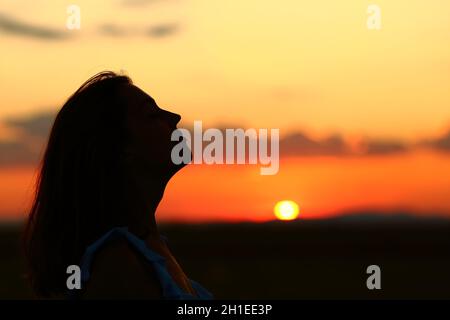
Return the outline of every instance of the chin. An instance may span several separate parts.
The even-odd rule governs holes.
[[[170,167],[168,168],[167,173],[168,179],[169,179],[184,167],[187,165],[184,163],[179,164],[175,164],[171,163]]]

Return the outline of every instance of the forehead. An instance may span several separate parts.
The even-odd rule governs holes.
[[[122,98],[126,101],[130,102],[130,105],[138,105],[147,103],[147,105],[150,101],[151,103],[155,103],[154,99],[152,97],[136,86],[132,84],[127,84],[123,86],[122,86],[120,90],[120,94]]]

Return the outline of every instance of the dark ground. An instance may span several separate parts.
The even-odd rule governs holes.
[[[163,232],[169,239],[169,244],[178,260],[188,275],[212,291],[216,298],[245,299],[312,299],[316,298],[329,299],[389,299],[393,298],[408,299],[450,299],[450,220],[404,218],[396,216],[387,220],[365,216],[366,218],[351,218],[320,221],[275,222],[259,224],[175,225],[163,225]],[[0,299],[19,299],[33,297],[22,278],[23,264],[18,248],[19,226],[0,226]],[[366,286],[366,267],[373,264],[380,265],[382,290],[369,291]]]

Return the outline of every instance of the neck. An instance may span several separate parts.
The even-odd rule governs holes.
[[[131,232],[142,239],[159,239],[160,235],[158,229],[155,216],[156,209],[163,195],[165,184],[160,183],[147,183],[136,179],[132,182],[128,183],[126,194],[127,194],[126,204],[128,217],[129,218],[128,227]]]

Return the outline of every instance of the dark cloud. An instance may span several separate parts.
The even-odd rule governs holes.
[[[306,134],[301,132],[297,132],[291,134],[280,141],[280,154],[284,156],[338,156],[361,155],[386,155],[404,152],[407,152],[411,147],[401,141],[393,140],[367,139],[362,141],[356,150],[350,146],[348,142],[344,140],[341,136],[337,134],[329,136],[323,139],[313,139]]]
[[[36,165],[40,158],[43,150],[55,116],[54,112],[45,112],[22,118],[7,119],[4,122],[6,126],[13,129],[17,133],[17,137],[15,141],[0,141],[0,165],[4,166],[22,164],[29,164]]]
[[[429,139],[421,142],[421,145],[430,148],[434,149],[439,151],[450,152],[450,129],[447,133],[440,137],[433,139]]]
[[[29,23],[23,22],[2,13],[0,13],[0,32],[20,36],[46,40],[65,40],[73,35],[65,29],[57,30],[42,26],[37,26]],[[134,28],[126,26],[122,26],[111,23],[107,23],[99,26],[99,30],[100,34],[113,37],[139,36],[143,36],[155,38],[159,38],[169,36],[175,34],[179,28],[178,24],[174,23],[161,24],[149,27],[138,28]]]
[[[384,155],[396,153],[400,153],[408,151],[409,147],[404,143],[400,141],[392,140],[374,140],[370,139],[363,142],[361,146],[361,150],[364,154],[371,155]]]
[[[120,37],[129,36],[132,32],[132,30],[112,24],[104,24],[99,27],[99,29],[100,33],[104,35],[115,37]]]
[[[48,135],[56,113],[50,112],[42,112],[28,117],[22,118],[11,118],[5,120],[5,125],[11,128],[18,129],[25,136],[29,137],[31,136],[41,138],[46,138]]]
[[[121,3],[123,6],[132,7],[140,7],[155,3],[162,2],[161,0],[122,0]]]
[[[164,25],[159,25],[150,27],[147,31],[146,34],[151,37],[156,37],[160,38],[161,37],[165,37],[173,34],[177,32],[178,30],[178,25],[176,24],[166,24]]]
[[[39,156],[39,152],[37,152],[31,148],[25,143],[22,141],[18,141],[10,142],[0,141],[0,166],[18,165],[29,164],[36,164]]]
[[[51,28],[39,26],[34,25],[19,21],[0,12],[0,31],[4,33],[12,34],[20,36],[29,37],[37,39],[48,40],[61,40],[65,39],[69,37],[69,33],[63,31],[51,29]]]
[[[298,156],[302,157],[313,156],[356,156],[387,155],[409,151],[411,147],[404,143],[394,140],[388,140],[366,139],[356,149],[349,144],[341,135],[337,134],[330,135],[321,139],[314,139],[304,132],[296,131],[280,139],[279,149],[281,157]],[[223,136],[225,137],[226,128],[234,129],[241,128],[246,130],[245,126],[233,125],[223,125],[215,127],[221,131]],[[182,124],[178,127],[188,129],[193,137],[194,130],[191,124],[184,125]],[[203,134],[209,127],[210,126],[202,126]],[[204,148],[210,142],[202,142]],[[224,151],[226,142],[224,140]],[[269,136],[270,139],[270,131]]]
[[[280,154],[284,156],[312,156],[335,155],[344,155],[349,153],[350,149],[341,136],[337,135],[332,135],[324,139],[316,140],[301,132],[296,132],[280,140]]]
[[[413,147],[397,140],[366,139],[362,142],[358,151],[354,151],[346,141],[339,134],[331,135],[322,139],[314,139],[304,132],[295,132],[285,137],[280,140],[280,157],[299,156],[323,156],[388,155],[408,151]],[[43,112],[26,117],[18,118],[12,118],[4,120],[5,126],[13,130],[18,135],[15,141],[0,141],[0,165],[4,166],[22,164],[29,164],[36,165],[42,155],[56,112],[51,111],[49,112]],[[435,150],[450,151],[450,130],[448,133],[435,139],[430,139],[422,142],[419,146],[426,146]],[[217,127],[225,136],[225,128],[235,129],[241,128],[245,130],[245,126],[233,125],[221,125]],[[180,125],[193,133],[192,123]],[[204,133],[211,126],[203,126]],[[204,147],[209,143],[202,143]]]
[[[109,24],[104,24],[99,27],[99,32],[104,35],[112,37],[118,37],[141,36],[145,36],[155,38],[159,38],[172,35],[178,31],[178,24],[165,24],[157,25],[146,28],[140,29],[108,23]]]

